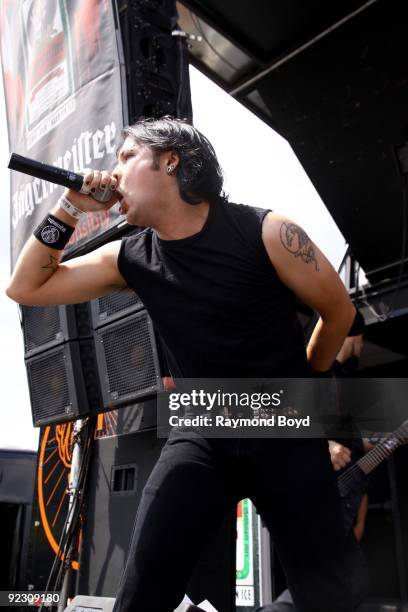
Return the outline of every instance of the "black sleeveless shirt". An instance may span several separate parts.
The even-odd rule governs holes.
[[[168,350],[172,376],[195,378],[220,377],[239,378],[307,376],[309,372],[306,360],[302,328],[297,318],[294,294],[279,279],[265,249],[261,236],[262,222],[268,210],[230,203],[215,203],[210,205],[207,219],[201,231],[193,236],[177,240],[161,240],[153,229],[147,229],[137,234],[123,238],[118,259],[119,270],[129,287],[137,293],[148,311]]]

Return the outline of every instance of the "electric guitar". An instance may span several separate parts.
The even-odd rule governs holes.
[[[345,528],[347,534],[353,528],[360,503],[365,491],[366,484],[368,476],[375,468],[387,458],[400,446],[404,444],[408,441],[408,419],[402,425],[384,439],[346,470],[338,477],[338,484],[342,505],[343,516]]]

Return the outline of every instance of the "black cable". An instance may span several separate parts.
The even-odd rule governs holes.
[[[63,527],[58,545],[57,553],[55,555],[54,561],[49,574],[45,589],[46,594],[50,587],[52,578],[56,567],[57,562],[61,562],[60,551],[61,551],[63,538],[65,537],[65,533],[67,526],[68,521],[71,515],[72,509],[71,505],[71,512],[69,508]],[[39,612],[42,612],[43,604],[39,607]]]
[[[65,539],[61,549],[64,559],[60,566],[55,585],[58,586],[64,566],[67,564],[67,559],[72,541],[77,529],[77,523],[81,513],[83,498],[83,491],[89,469],[91,448],[91,441],[94,431],[94,420],[92,425],[86,433],[84,455],[81,463],[77,486],[73,499],[71,509],[71,515],[69,527],[65,535]],[[58,590],[56,587],[54,590]]]
[[[60,556],[59,555],[60,562],[58,571],[54,583],[53,590],[58,591],[62,588],[62,584],[64,575],[64,570],[67,571],[71,562],[70,556],[72,540],[76,533],[77,529],[77,524],[81,514],[83,498],[83,491],[89,469],[91,446],[90,442],[94,432],[94,426],[91,426],[87,433],[85,440],[86,447],[81,464],[78,479],[78,485],[75,492],[71,507],[69,528],[67,530],[65,525],[65,531],[63,534],[63,544],[61,537],[61,542],[59,550]]]
[[[85,443],[87,447],[81,465],[77,488],[75,492],[71,508],[71,512],[72,516],[70,522],[69,528],[66,533],[65,540],[61,551],[63,558],[55,582],[53,590],[59,590],[63,576],[64,570],[70,563],[70,559],[69,554],[71,550],[72,539],[76,534],[77,528],[77,524],[81,514],[83,499],[83,492],[89,468],[90,448],[88,441],[91,437],[93,433],[93,429],[88,432],[88,438]]]

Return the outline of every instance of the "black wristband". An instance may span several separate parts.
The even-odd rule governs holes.
[[[36,229],[34,230],[33,235],[44,245],[57,250],[63,250],[73,233],[75,228],[65,223],[51,214],[48,214]]]

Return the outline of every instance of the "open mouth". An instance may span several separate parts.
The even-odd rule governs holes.
[[[124,215],[127,214],[128,207],[122,196],[122,199],[119,200],[119,210],[120,214]]]
[[[124,196],[117,190],[116,192],[118,196],[119,212],[121,215],[126,214],[127,210],[127,206],[124,200]]]

